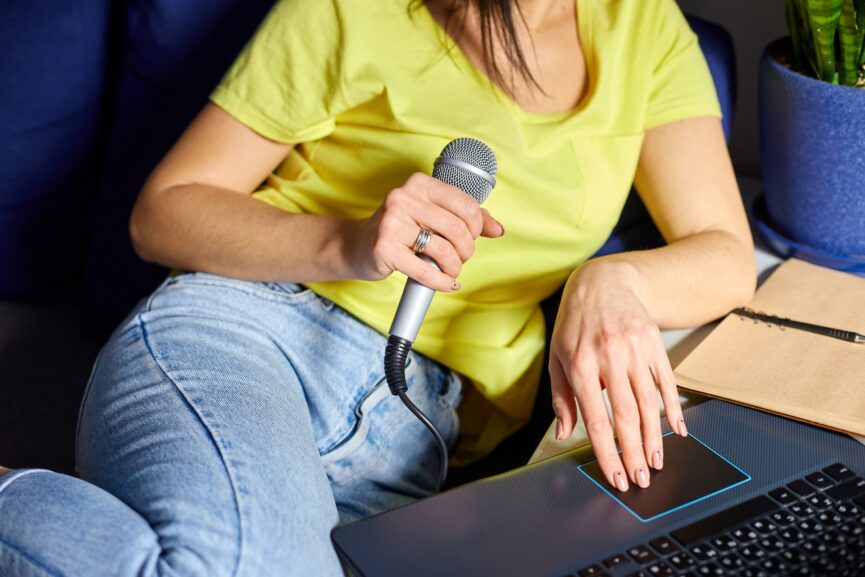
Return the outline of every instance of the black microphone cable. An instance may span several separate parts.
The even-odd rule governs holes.
[[[448,472],[448,448],[441,434],[430,420],[411,400],[407,394],[408,388],[405,373],[407,358],[435,292],[431,289],[409,278],[389,332],[384,361],[386,379],[392,394],[398,396],[410,411],[423,423],[433,436],[438,446],[441,461],[437,492],[443,487]],[[484,143],[471,138],[459,138],[448,143],[434,163],[433,177],[462,191],[480,203],[484,202],[496,184],[497,160],[492,150]],[[422,254],[417,255],[435,268],[439,268],[434,260]]]
[[[440,458],[440,469],[436,489],[437,493],[441,491],[447,476],[449,455],[448,447],[443,437],[432,422],[411,400],[407,394],[408,388],[405,373],[405,368],[412,345],[410,341],[391,334],[388,339],[384,359],[384,365],[387,384],[392,394],[398,396],[407,408],[423,423],[433,436],[437,444]]]

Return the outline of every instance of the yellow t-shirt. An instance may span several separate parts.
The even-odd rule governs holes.
[[[433,161],[451,139],[466,136],[486,142],[498,156],[498,184],[484,206],[507,228],[504,238],[477,240],[475,253],[460,275],[461,290],[435,297],[413,348],[467,376],[472,384],[460,409],[462,437],[456,460],[465,461],[484,455],[530,416],[542,364],[545,334],[539,302],[554,293],[574,270],[603,244],[618,218],[632,183],[645,130],[661,124],[698,115],[721,115],[712,80],[696,39],[673,0],[576,0],[579,36],[586,60],[589,87],[586,98],[574,112],[538,114],[526,112],[475,68],[423,7],[406,0],[280,0],[210,98],[217,105],[261,135],[276,141],[299,143],[254,197],[287,211],[362,219],[373,213],[388,192],[416,171],[431,172]],[[380,282],[352,281],[309,283],[310,287],[382,333],[387,332],[405,283],[405,275],[395,274]]]

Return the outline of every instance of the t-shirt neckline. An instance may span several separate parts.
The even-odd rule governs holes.
[[[583,112],[593,100],[596,84],[597,71],[594,65],[596,61],[593,54],[591,36],[592,32],[590,0],[575,0],[578,36],[585,63],[588,86],[583,97],[576,107],[569,110],[547,113],[538,113],[525,110],[503,89],[472,63],[455,40],[439,24],[429,10],[425,3],[421,0],[419,10],[437,37],[444,38],[448,48],[448,54],[460,61],[479,85],[493,90],[497,98],[501,100],[517,118],[526,123],[537,124],[559,122],[576,116]]]

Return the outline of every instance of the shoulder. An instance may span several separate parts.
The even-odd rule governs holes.
[[[618,39],[622,44],[643,52],[647,50],[654,51],[659,48],[663,48],[683,37],[694,36],[681,10],[675,0],[576,0],[587,2],[590,6],[592,19],[600,28]]]
[[[420,3],[412,0],[278,0],[274,5],[269,16],[271,20],[277,20],[285,25],[300,28],[306,28],[313,33],[317,32],[316,26],[320,26],[327,30],[337,28],[345,32],[372,30],[383,32],[397,20],[409,21]]]

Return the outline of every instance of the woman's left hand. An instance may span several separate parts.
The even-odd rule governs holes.
[[[556,435],[559,440],[570,435],[577,421],[577,404],[602,471],[610,484],[622,491],[628,490],[628,480],[643,488],[650,484],[649,466],[660,470],[663,465],[660,413],[656,384],[660,389],[670,427],[682,436],[687,435],[672,369],[657,325],[648,314],[639,297],[640,277],[636,269],[627,262],[598,260],[587,263],[573,273],[566,285],[552,336],[549,367],[551,377],[553,408],[557,416]],[[604,387],[607,391],[622,452],[622,459],[618,454],[610,421],[602,393]]]

